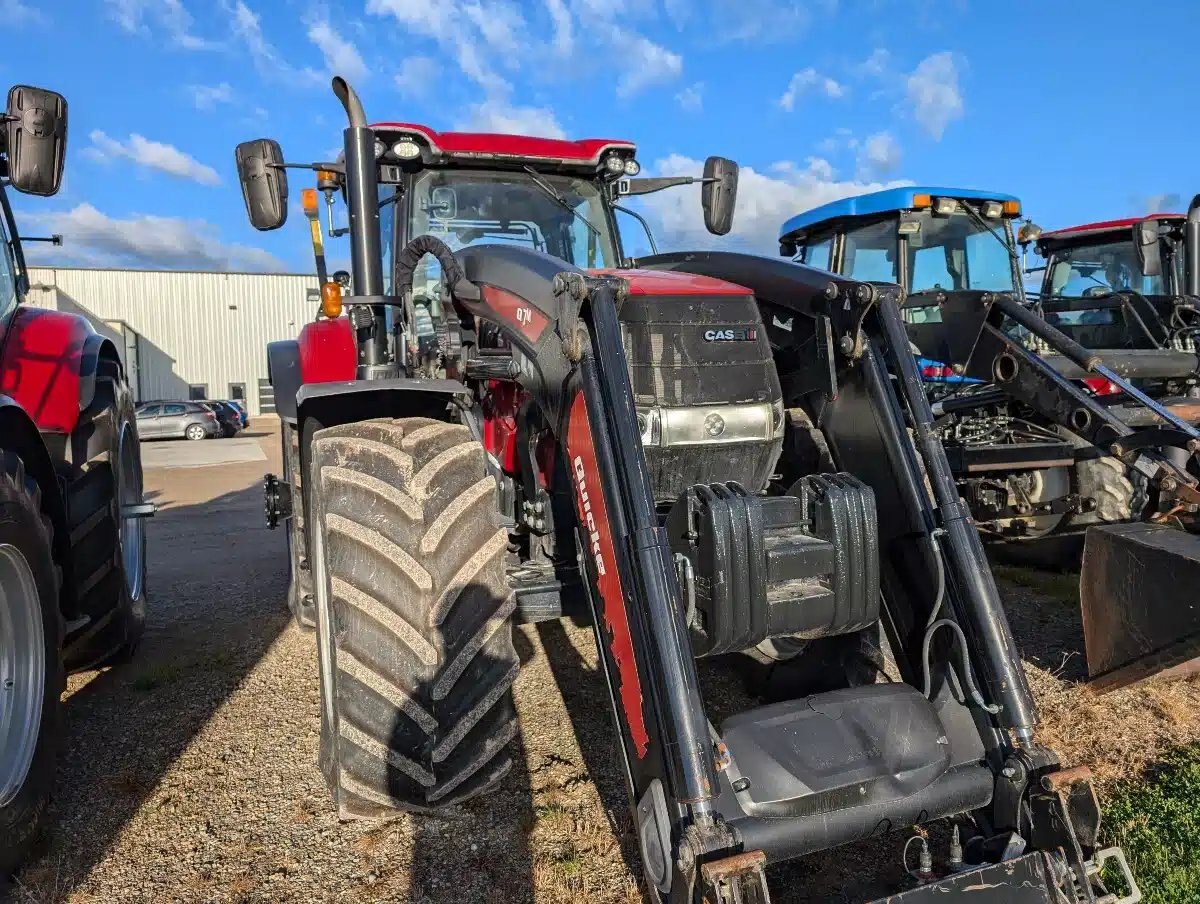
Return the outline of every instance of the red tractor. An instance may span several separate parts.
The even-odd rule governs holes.
[[[154,508],[142,503],[142,474],[133,400],[116,347],[81,316],[22,306],[30,281],[6,188],[36,195],[51,196],[59,189],[65,156],[68,108],[62,95],[20,85],[11,89],[1,135],[5,184],[0,185],[4,240],[0,255],[0,879],[13,872],[37,836],[53,788],[59,735],[60,699],[66,674],[128,659],[142,635],[145,613],[145,517]]]
[[[1111,902],[1100,868],[1123,857],[1098,845],[1099,811],[1086,769],[1060,770],[1055,755],[1035,740],[1036,710],[977,532],[961,502],[906,336],[900,287],[854,280],[778,259],[717,252],[658,254],[635,262],[625,256],[614,217],[623,197],[700,181],[706,227],[719,236],[731,229],[738,167],[710,157],[702,178],[639,178],[634,144],[613,140],[570,141],[437,131],[403,122],[370,126],[355,92],[333,80],[349,121],[340,161],[309,165],[329,200],[345,194],[353,272],[323,284],[321,310],[296,340],[269,346],[270,375],[284,426],[285,479],[268,478],[268,519],[286,521],[292,545],[293,607],[301,623],[315,624],[321,680],[321,767],[344,818],[445,809],[490,789],[507,774],[517,723],[511,688],[519,667],[511,624],[578,614],[594,625],[649,896],[662,902],[768,902],[765,865],[914,824],[950,819],[966,841],[932,857],[902,900],[939,902],[952,895],[1010,902]],[[257,229],[278,229],[288,214],[286,167],[279,143],[264,138],[239,145],[236,157],[249,218]],[[697,671],[715,659],[741,664],[762,704],[713,722]],[[316,196],[304,197],[323,274]],[[881,678],[883,633],[895,662],[891,682]],[[1125,868],[1126,901],[1139,899]]]

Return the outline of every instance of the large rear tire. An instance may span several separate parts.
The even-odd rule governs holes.
[[[316,613],[306,533],[304,495],[299,438],[297,430],[284,420],[282,425],[283,463],[284,481],[291,489],[292,515],[285,526],[290,566],[288,601],[289,608],[297,625],[303,630],[310,631],[316,628]]]
[[[102,358],[98,365],[95,396],[73,437],[81,465],[73,469],[66,491],[67,513],[72,553],[72,585],[75,591],[77,612],[88,619],[77,635],[67,637],[68,667],[72,671],[124,662],[132,657],[144,633],[146,610],[146,547],[145,520],[124,513],[124,507],[143,502],[143,478],[133,399],[118,361]]]
[[[505,575],[507,536],[496,515],[496,487],[486,468],[484,451],[466,427],[423,418],[353,423],[315,432],[308,458],[313,579],[316,592],[322,701],[321,765],[342,818],[379,816],[395,810],[435,810],[471,798],[496,784],[512,765],[508,748],[518,729],[511,687],[520,665],[512,642],[511,618],[516,604]]]
[[[0,449],[0,882],[18,867],[36,840],[45,817],[54,779],[59,736],[60,699],[65,675],[61,659],[61,621],[58,605],[59,573],[53,558],[51,523],[41,509],[39,488],[26,474],[20,458]]]

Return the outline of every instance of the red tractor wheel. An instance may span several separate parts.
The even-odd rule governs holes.
[[[61,656],[61,623],[58,606],[59,574],[53,558],[51,523],[41,509],[41,495],[37,484],[26,475],[23,462],[15,454],[0,449],[0,881],[16,869],[37,836],[53,786],[58,738],[60,699],[64,678]]]

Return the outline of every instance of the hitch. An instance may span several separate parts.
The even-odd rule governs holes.
[[[700,871],[702,886],[702,901],[706,904],[770,904],[770,896],[765,877],[766,854],[760,850],[756,850],[701,864]]]
[[[275,529],[281,521],[291,517],[293,512],[291,485],[280,482],[276,475],[269,473],[264,476],[264,510],[268,529]]]

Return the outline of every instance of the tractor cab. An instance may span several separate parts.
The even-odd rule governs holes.
[[[884,190],[823,205],[789,219],[781,229],[780,252],[796,261],[856,279],[897,283],[908,293],[905,318],[909,323],[940,322],[938,299],[953,293],[974,292],[1020,293],[1021,287],[1011,223],[1021,212],[1020,200],[1011,195],[973,190],[916,186]]]
[[[1047,321],[1087,348],[1122,350],[1146,386],[1173,395],[1195,386],[1200,367],[1196,353],[1200,327],[1200,299],[1195,288],[1189,289],[1187,219],[1183,214],[1159,213],[1146,217],[1103,221],[1042,233],[1035,246],[1046,262],[1038,302]]]

